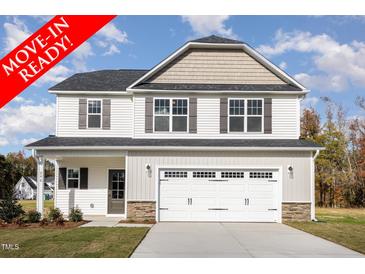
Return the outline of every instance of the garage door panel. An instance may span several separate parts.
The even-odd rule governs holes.
[[[218,219],[223,222],[239,222],[245,220],[246,222],[246,214],[244,211],[234,210],[219,210],[218,212],[217,210]]]
[[[215,195],[217,191],[217,187],[218,186],[209,184],[205,185],[201,185],[193,184],[191,187],[191,194],[200,193],[204,194],[205,193],[210,193]]]
[[[192,209],[193,209],[197,207],[202,207],[206,208],[211,206],[215,206],[216,204],[216,198],[214,197],[193,197],[192,200],[192,205],[191,203]]]
[[[160,206],[163,207],[171,207],[173,206],[186,207],[188,206],[187,199],[188,198],[178,197],[162,197],[160,200]]]
[[[278,172],[261,170],[255,171],[251,170],[228,172],[226,168],[223,179],[223,171],[219,170],[188,170],[182,169],[179,174],[184,174],[184,178],[176,178],[160,181],[160,208],[164,207],[169,209],[160,211],[160,221],[223,221],[232,222],[270,222],[277,221],[277,211],[275,211],[277,202]],[[215,174],[213,178],[209,175],[213,173]],[[200,175],[196,178],[193,174]]]
[[[222,198],[218,199],[217,204],[219,208],[223,208],[236,209],[244,210],[244,199],[240,197],[241,198],[236,198],[232,197],[234,198]]]

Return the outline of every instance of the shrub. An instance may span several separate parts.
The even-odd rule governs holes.
[[[22,216],[19,216],[15,218],[14,217],[12,221],[15,225],[16,224],[20,226],[26,225],[25,224],[25,222],[24,215],[20,215]]]
[[[65,221],[62,215],[59,216],[59,217],[54,220],[54,222],[57,224],[55,225],[62,226],[63,226]]]
[[[0,227],[2,227],[6,226],[6,224],[1,218],[0,220]]]
[[[48,218],[50,222],[55,222],[58,218],[63,217],[61,212],[59,208],[54,208],[49,211]]]
[[[82,209],[80,209],[76,207],[77,208],[72,208],[69,215],[69,220],[73,222],[79,222],[83,220],[83,214],[81,210]]]
[[[17,201],[14,197],[13,193],[8,193],[5,198],[5,199],[0,202],[0,219],[7,223],[11,223],[14,219],[19,217],[23,215],[25,213],[24,212],[21,205],[17,203]]]
[[[31,210],[26,213],[26,218],[27,222],[32,223],[38,223],[41,219],[41,213],[35,210]]]
[[[49,220],[45,217],[41,219],[40,222],[40,226],[47,226],[49,224]]]

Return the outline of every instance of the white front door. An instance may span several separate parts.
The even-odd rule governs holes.
[[[164,169],[160,171],[159,198],[159,221],[177,221],[242,222],[276,222],[279,220],[278,215],[278,184],[279,176],[277,170],[263,169],[244,169],[240,170],[220,169]]]

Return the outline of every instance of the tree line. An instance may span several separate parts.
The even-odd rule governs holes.
[[[37,172],[37,166],[36,159],[32,156],[27,157],[23,151],[20,151],[16,153],[9,153],[6,155],[0,155],[0,199],[4,197],[6,193],[11,193],[15,185],[20,179],[23,176],[36,176]],[[51,162],[47,161],[45,163],[45,176],[53,176],[54,172],[54,166]]]
[[[322,207],[365,207],[365,117],[360,117],[346,118],[346,112],[341,104],[336,103],[326,96],[322,98],[326,105],[326,113],[323,121],[321,124],[321,118],[317,111],[312,107],[307,108],[303,110],[301,118],[301,137],[305,139],[312,140],[326,148],[319,153],[315,163],[316,165],[315,171],[316,205]],[[356,107],[365,111],[365,99],[359,96],[355,102]]]

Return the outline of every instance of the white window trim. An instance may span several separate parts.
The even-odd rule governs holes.
[[[185,134],[189,133],[189,107],[190,101],[189,103],[189,98],[185,97],[154,97],[153,100],[153,132],[162,134],[165,133],[180,134],[178,133]],[[174,100],[187,100],[187,114],[185,115],[174,115],[172,110],[173,106],[172,101]],[[158,116],[164,116],[169,117],[169,131],[156,131],[155,128],[155,117]],[[169,114],[155,114],[155,101],[157,100],[169,100],[170,103]],[[187,126],[186,131],[173,131],[173,117],[175,116],[179,116],[186,117],[187,119]]]
[[[66,189],[80,189],[80,168],[75,168],[69,167],[71,168],[67,168],[66,171]],[[68,180],[71,179],[75,180],[77,178],[69,178],[68,175],[68,171],[71,170],[77,170],[78,172],[78,187],[76,188],[69,188]]]
[[[87,129],[92,129],[90,130],[97,129],[95,130],[102,129],[102,125],[103,121],[102,117],[103,111],[103,101],[102,99],[94,98],[88,98],[87,101],[87,119],[86,123],[87,125]],[[89,122],[88,124],[89,118],[88,120],[89,115],[99,115],[94,113],[89,113],[89,101],[100,101],[100,111],[101,109],[100,116],[100,127],[89,127]]]
[[[263,134],[264,132],[264,99],[262,98],[228,98],[227,111],[227,115],[228,119],[227,123],[228,127],[228,133],[233,134]],[[231,115],[230,112],[230,101],[233,100],[243,100],[244,102],[244,115]],[[248,115],[248,100],[260,100],[262,103],[262,114],[260,115]],[[242,132],[234,131],[230,131],[230,117],[243,117],[244,119],[244,131]],[[248,132],[247,129],[247,125],[248,117],[261,117],[261,131],[252,132]]]

